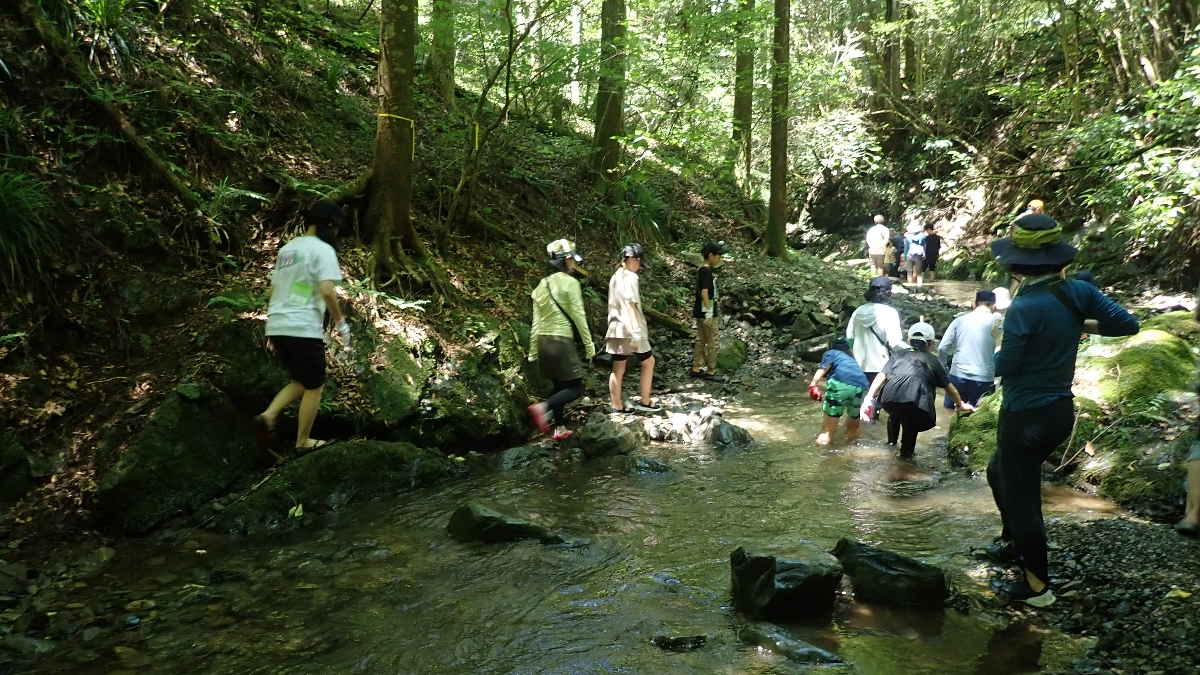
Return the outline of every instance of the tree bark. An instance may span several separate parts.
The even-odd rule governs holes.
[[[456,9],[455,0],[431,0],[430,27],[432,34],[429,75],[435,97],[442,103],[444,110],[452,111],[455,104],[456,29],[455,24]]]
[[[730,166],[737,166],[743,173],[742,180],[749,186],[752,154],[753,97],[754,83],[754,39],[749,27],[753,25],[752,14],[755,7],[755,0],[740,0],[740,15],[736,29],[738,37],[735,65],[734,99],[732,121],[732,142],[728,158]]]
[[[94,77],[77,54],[72,46],[45,17],[43,11],[30,0],[12,0],[17,11],[35,31],[41,41],[81,87],[85,93],[96,105],[108,124],[115,129],[149,168],[152,174],[170,188],[188,210],[200,207],[200,201],[182,179],[174,173],[150,146],[116,104],[103,95]]]
[[[371,177],[370,202],[366,217],[374,226],[373,250],[376,273],[381,281],[388,279],[407,266],[406,247],[423,259],[428,254],[413,227],[410,211],[412,191],[412,160],[415,153],[415,129],[413,95],[417,17],[415,4],[410,0],[383,0],[381,10],[379,81],[379,106],[375,160]]]
[[[787,260],[786,235],[788,152],[788,99],[789,77],[790,0],[774,0],[775,18],[773,45],[773,73],[771,111],[770,192],[768,212],[768,224],[765,239],[767,255]]]
[[[626,28],[626,9],[625,0],[603,0],[601,15],[601,29],[600,70],[594,120],[595,126],[591,164],[598,188],[606,191],[613,178],[612,173],[618,166],[621,154],[621,144],[618,138],[624,135],[624,113],[623,104],[625,84],[626,58],[625,42]]]

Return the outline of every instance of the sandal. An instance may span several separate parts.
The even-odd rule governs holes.
[[[252,419],[252,424],[256,434],[257,442],[262,446],[269,449],[275,445],[277,441],[277,437],[276,430],[268,426],[265,418],[261,415],[257,415]]]
[[[295,447],[295,452],[298,456],[310,453],[318,449],[322,449],[338,442],[337,440],[314,440],[313,445],[300,447],[300,446]]]
[[[1185,518],[1175,525],[1176,532],[1183,536],[1192,537],[1200,537],[1200,523],[1196,523],[1190,522]]]

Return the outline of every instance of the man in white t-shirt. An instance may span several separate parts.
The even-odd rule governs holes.
[[[866,241],[871,268],[871,275],[875,277],[885,275],[884,260],[886,245],[890,238],[889,230],[885,224],[884,216],[877,214],[874,218],[874,225],[866,232]]]
[[[307,232],[281,248],[276,261],[266,327],[268,345],[294,379],[275,396],[267,409],[254,419],[260,441],[266,445],[273,444],[276,424],[282,411],[299,398],[298,428],[295,449],[298,454],[310,451],[329,443],[309,438],[318,409],[326,374],[324,316],[328,310],[346,351],[350,350],[351,339],[349,326],[338,305],[335,284],[342,279],[336,251],[337,236],[344,219],[341,207],[329,200],[320,200],[306,215]]]

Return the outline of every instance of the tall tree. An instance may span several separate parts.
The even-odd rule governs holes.
[[[749,184],[752,155],[753,93],[754,87],[754,39],[751,32],[753,23],[752,17],[755,6],[755,0],[741,0],[740,5],[739,18],[736,24],[737,42],[732,123],[732,142],[728,159],[730,165],[735,166],[743,172],[743,180]]]
[[[775,0],[772,78],[770,161],[770,195],[768,209],[768,223],[766,233],[766,254],[787,260],[786,234],[788,153],[788,135],[789,116],[788,112],[790,17],[790,0]]]
[[[624,135],[624,104],[626,61],[626,9],[625,0],[603,0],[601,14],[600,70],[594,120],[595,126],[591,164],[599,189],[606,189],[613,177],[610,173],[618,166],[621,154],[621,144],[619,138]]]
[[[454,106],[455,82],[455,67],[457,40],[455,22],[456,11],[455,0],[431,0],[430,26],[432,41],[430,56],[429,74],[434,94],[446,110],[452,110]]]
[[[379,108],[374,166],[372,172],[367,219],[373,227],[373,250],[377,275],[382,281],[409,267],[404,249],[412,250],[420,259],[429,255],[413,226],[410,211],[412,191],[412,161],[415,154],[415,129],[413,95],[417,18],[415,5],[409,0],[383,0],[381,9],[379,84]]]

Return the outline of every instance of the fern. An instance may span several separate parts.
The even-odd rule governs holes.
[[[6,287],[13,289],[29,280],[29,276],[41,276],[45,259],[59,251],[59,243],[56,231],[47,225],[43,218],[51,203],[47,186],[40,180],[24,172],[0,173],[0,278]]]

